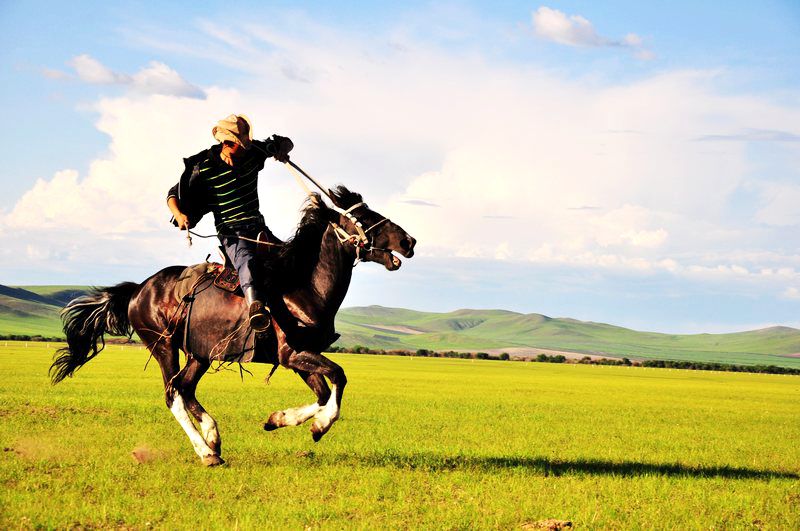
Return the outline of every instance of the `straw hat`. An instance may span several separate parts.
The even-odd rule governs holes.
[[[212,129],[212,134],[218,142],[231,141],[239,144],[245,149],[249,149],[252,139],[252,133],[250,121],[245,115],[238,115],[232,114],[227,117],[219,121]]]

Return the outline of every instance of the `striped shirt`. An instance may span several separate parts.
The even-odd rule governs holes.
[[[231,167],[220,158],[218,149],[208,150],[209,156],[199,164],[199,176],[206,189],[210,208],[213,213],[216,227],[219,232],[243,222],[250,221],[261,218],[257,188],[258,180],[258,172],[263,168],[267,155],[255,145],[245,152],[244,156],[236,161],[236,165]]]

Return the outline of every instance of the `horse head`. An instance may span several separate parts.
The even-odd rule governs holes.
[[[338,224],[342,230],[342,238],[351,241],[356,247],[356,255],[360,260],[382,264],[388,271],[398,270],[402,262],[394,253],[398,254],[406,258],[410,258],[414,255],[415,239],[406,232],[403,228],[377,212],[369,208],[363,201],[361,195],[348,190],[342,185],[330,191],[330,196],[335,205],[343,211],[339,216]]]

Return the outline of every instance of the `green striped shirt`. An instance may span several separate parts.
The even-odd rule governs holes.
[[[199,164],[199,175],[207,189],[209,205],[214,216],[216,228],[220,233],[226,228],[239,223],[260,218],[259,203],[257,187],[258,181],[258,173],[264,166],[266,155],[254,146],[249,149],[241,159],[237,160],[235,166],[231,167],[219,157],[219,151],[214,149],[209,150],[209,157]]]

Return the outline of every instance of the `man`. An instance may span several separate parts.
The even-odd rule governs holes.
[[[267,158],[272,157],[281,162],[287,162],[293,145],[290,139],[276,135],[264,141],[252,140],[251,123],[246,116],[232,114],[217,123],[211,133],[220,143],[184,160],[185,168],[179,182],[169,190],[167,204],[174,218],[173,223],[182,230],[190,230],[208,211],[213,213],[217,232],[225,252],[236,269],[249,309],[249,322],[254,331],[262,332],[268,329],[271,319],[269,307],[265,303],[265,297],[269,290],[267,275],[263,274],[256,258],[256,240],[260,231],[264,231],[273,238],[260,212],[257,188],[258,172],[263,168]]]

